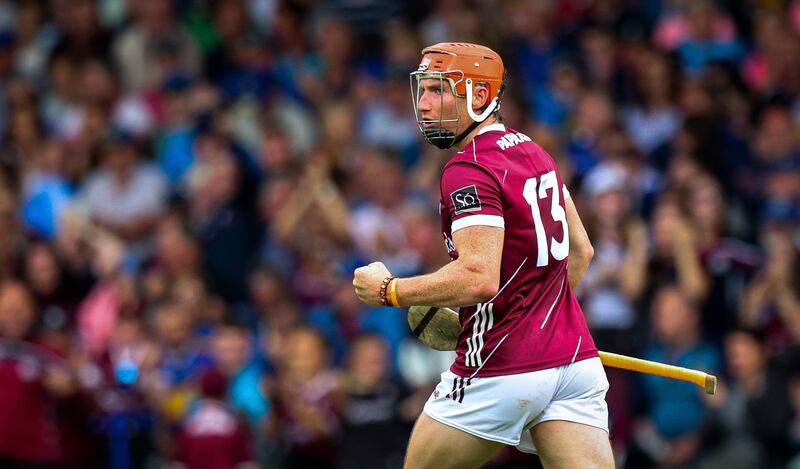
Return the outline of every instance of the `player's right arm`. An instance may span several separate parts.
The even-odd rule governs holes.
[[[470,162],[462,162],[449,165],[443,170],[441,182],[442,211],[448,213],[451,221],[451,235],[457,258],[431,274],[397,280],[397,289],[401,304],[437,306],[467,306],[486,301],[494,296],[499,287],[505,228],[503,213],[501,189],[499,182],[488,170]]]
[[[401,304],[437,306],[467,306],[486,301],[495,295],[499,288],[505,226],[500,182],[488,170],[470,162],[462,162],[448,165],[443,171],[441,182],[442,211],[448,213],[451,221],[451,237],[458,257],[433,273],[417,277],[400,279],[397,283],[397,291]]]
[[[470,226],[453,233],[453,242],[460,256],[434,273],[415,277],[399,279],[397,286],[398,294],[403,304],[412,305],[443,306],[469,306],[488,300],[497,293],[499,286],[501,261],[504,239],[504,228],[492,226]]]
[[[565,199],[569,239],[568,274],[570,285],[574,290],[580,283],[582,278],[587,271],[594,254],[594,250],[591,244],[590,240],[571,197]]]

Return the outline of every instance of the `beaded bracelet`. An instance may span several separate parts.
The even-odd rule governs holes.
[[[387,288],[389,284],[393,279],[393,277],[386,277],[382,282],[379,292],[380,297],[380,301],[382,305],[388,305],[387,292]]]

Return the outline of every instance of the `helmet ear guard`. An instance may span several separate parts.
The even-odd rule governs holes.
[[[482,122],[493,113],[499,111],[503,95],[505,90],[507,77],[507,71],[504,70],[502,80],[498,89],[497,95],[492,100],[483,112],[477,115],[470,105],[467,106],[467,111],[472,120],[478,122]],[[471,103],[473,96],[473,81],[470,77],[465,80],[466,86],[466,94],[467,102]]]
[[[490,103],[482,113],[476,114],[472,107],[471,103],[473,99],[473,82],[471,78],[466,78],[466,86],[467,112],[471,119],[476,122],[482,122],[494,112],[499,106],[499,101],[500,95],[492,99]]]

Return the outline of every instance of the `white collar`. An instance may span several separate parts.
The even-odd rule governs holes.
[[[494,123],[481,128],[481,129],[477,135],[481,135],[488,132],[495,131],[500,131],[505,132],[506,130],[505,126],[501,123]]]

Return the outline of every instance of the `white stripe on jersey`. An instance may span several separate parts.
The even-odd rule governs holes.
[[[582,339],[582,336],[579,336],[579,340],[574,354],[570,363],[574,363],[576,356],[577,358],[578,351],[579,351]]]
[[[467,358],[468,358],[468,366],[477,366],[475,356],[475,352],[477,348],[477,337],[480,319],[480,315],[474,319],[473,328],[471,339],[472,343],[472,350],[470,354]]]
[[[509,333],[506,333],[503,337],[492,350],[484,362],[484,364],[486,363],[505,340],[508,337]],[[467,379],[469,380],[477,375],[483,367],[482,365],[476,369]],[[462,386],[452,392],[459,392],[464,387]],[[455,380],[454,385],[455,387]]]
[[[468,352],[465,356],[465,366],[482,366],[484,362],[481,355],[482,350],[485,344],[484,337],[485,333],[489,331],[493,326],[493,304],[489,303],[477,304],[476,318],[474,314],[473,316],[475,319],[473,323],[473,333],[471,337],[467,339]]]
[[[487,303],[491,302],[498,297],[503,290],[507,287],[514,278],[525,263],[527,261],[527,257],[526,257],[508,280],[498,291]]]
[[[476,345],[476,349],[473,361],[476,362],[477,366],[481,366],[483,364],[480,353],[484,345],[483,336],[485,332],[485,328],[487,320],[487,306],[491,306],[491,304],[487,305],[485,303],[481,309],[481,313],[477,322],[479,325],[478,330],[478,334],[475,340]]]
[[[476,314],[478,314],[473,323],[473,332],[471,337],[468,341],[468,346],[471,346],[465,361],[466,366],[478,366],[476,357],[476,353],[478,350],[478,338],[480,335],[481,323],[483,319],[484,304],[480,303],[477,306]]]
[[[526,257],[508,280],[498,291],[491,299],[485,303],[490,303],[500,295],[500,294],[511,282],[523,266],[527,260],[527,257]],[[481,311],[480,307],[481,305],[479,302],[478,308],[474,314],[470,317],[468,321],[474,319]],[[490,318],[491,323],[493,324],[493,315]],[[468,340],[468,346],[470,346],[469,339]]]
[[[550,315],[561,296],[566,279],[566,276],[563,280],[562,278],[562,283],[558,293],[557,294],[553,303],[548,311],[548,312],[542,324],[541,325],[540,329],[543,329],[550,316]]]
[[[465,355],[465,366],[473,366],[471,362],[473,352],[475,348],[473,344],[473,339],[475,335],[475,328],[473,324],[473,334],[467,338],[467,352]],[[480,308],[480,304],[477,304],[478,308]]]
[[[482,321],[483,325],[485,326],[479,338],[480,344],[476,354],[477,356],[479,366],[482,366],[484,362],[481,356],[481,353],[484,346],[484,334],[490,330],[493,324],[493,304],[489,303],[488,307],[484,307],[484,321]]]
[[[453,221],[451,225],[451,234],[461,229],[472,226],[488,226],[504,228],[505,226],[503,217],[496,215],[477,214],[479,215],[472,215]]]

